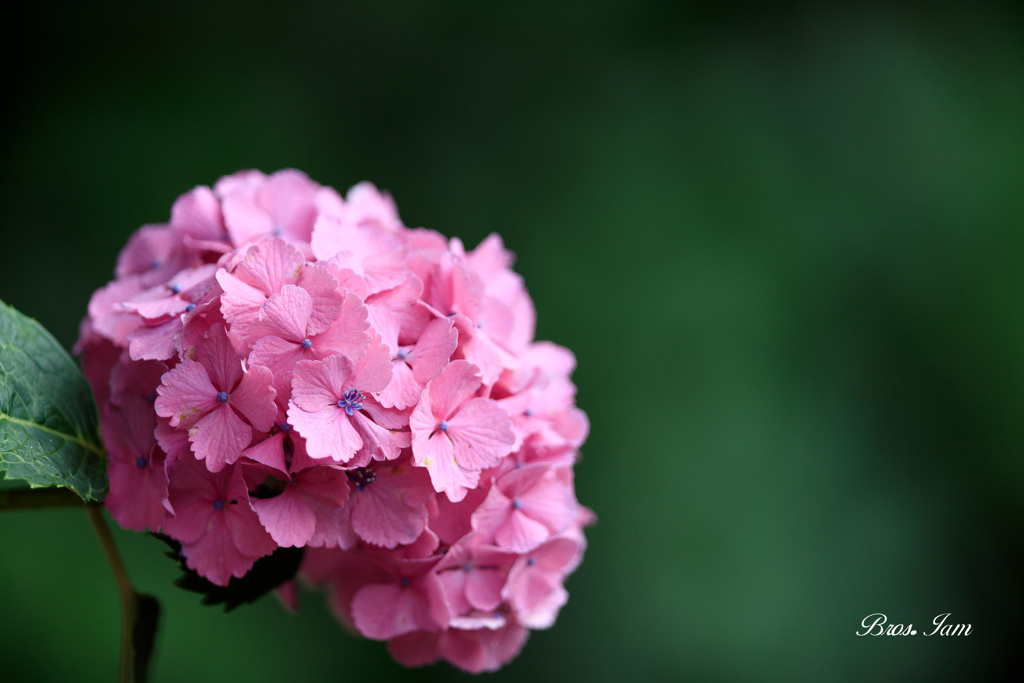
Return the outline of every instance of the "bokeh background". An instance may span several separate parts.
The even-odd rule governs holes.
[[[552,630],[534,633],[522,654],[493,681],[1020,681],[1024,617],[1020,566],[1024,518],[1024,17],[1015,6],[978,3],[742,5],[613,0],[584,3],[442,3],[417,0],[353,3],[285,3],[24,3],[9,17],[0,185],[0,298],[36,317],[70,348],[91,292],[110,280],[116,253],[137,226],[165,221],[178,194],[242,168],[295,168],[342,190],[365,178],[392,192],[407,225],[430,227],[473,245],[496,230],[514,252],[538,310],[538,336],[570,347],[578,357],[578,401],[593,423],[576,476],[579,499],[598,513],[585,562],[568,583],[571,599]],[[226,614],[169,585],[177,572],[151,537],[118,531],[118,540],[138,589],[158,595],[164,606],[154,681],[464,680],[447,664],[408,672],[390,661],[383,644],[350,638],[333,622],[317,593],[306,593],[301,614],[288,614],[272,599]],[[119,625],[115,586],[84,512],[63,510],[0,514],[0,680],[19,681],[108,681],[115,678]],[[942,612],[974,628],[967,638],[859,638],[861,619],[876,611],[921,629]]]

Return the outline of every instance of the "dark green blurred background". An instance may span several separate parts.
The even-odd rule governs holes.
[[[166,221],[177,195],[241,168],[297,168],[340,190],[366,178],[393,193],[405,222],[462,237],[471,246],[495,230],[514,252],[538,310],[538,336],[570,347],[578,356],[578,401],[593,423],[576,478],[579,498],[599,514],[585,561],[567,585],[572,597],[552,630],[534,633],[522,655],[492,680],[571,681],[909,681],[1018,680],[1024,670],[1017,648],[1024,639],[1020,558],[1024,528],[1024,16],[1002,6],[932,3],[914,9],[832,3],[768,8],[604,0],[578,4],[383,2],[349,6],[293,2],[123,4],[117,9],[39,3],[9,16],[0,192],[3,203],[0,297],[37,318],[70,348],[91,292],[110,280],[117,251],[139,225]],[[118,539],[136,585],[161,597],[165,610],[154,673],[155,681],[450,680],[466,678],[446,665],[408,672],[390,661],[382,644],[345,636],[313,593],[297,617],[271,600],[226,615],[169,585],[176,572],[156,540],[121,531]],[[4,682],[114,680],[118,646],[118,609],[113,581],[84,512],[68,510],[0,515],[0,677]],[[969,638],[858,638],[859,621],[874,611],[921,629],[942,612],[974,627]]]

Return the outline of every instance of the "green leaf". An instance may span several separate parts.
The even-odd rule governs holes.
[[[90,387],[67,352],[39,323],[0,301],[0,475],[27,481],[31,487],[63,486],[69,488],[86,501],[101,501],[107,493],[106,458],[99,435],[97,411]]]
[[[232,577],[227,586],[218,586],[188,567],[180,551],[180,542],[162,534],[152,534],[167,544],[172,550],[165,555],[177,561],[183,573],[174,583],[179,588],[204,595],[201,601],[202,605],[214,605],[223,604],[225,611],[230,611],[242,605],[254,602],[287,581],[296,577],[305,549],[301,547],[280,547],[270,555],[259,558],[242,578]]]

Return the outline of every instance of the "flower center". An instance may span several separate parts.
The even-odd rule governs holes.
[[[181,293],[182,289],[180,285],[175,283],[170,285],[169,288],[172,294],[176,295]]]
[[[228,392],[220,391],[217,395],[217,401],[221,403],[227,402],[229,398]]]
[[[405,349],[399,349],[397,356],[398,359],[403,360],[407,359],[408,355],[409,352]]]
[[[308,338],[306,338],[302,340],[301,344],[302,348],[307,350],[311,348],[312,344],[311,340]]]
[[[361,493],[367,485],[375,481],[375,475],[371,468],[365,467],[361,467],[353,470],[346,471],[346,475],[349,481],[355,484]]]
[[[139,469],[145,469],[148,463],[147,458],[139,456],[136,461],[136,464]]]
[[[438,429],[443,432],[447,432],[449,428],[449,424],[446,420],[441,420],[438,425]]]
[[[352,416],[355,411],[362,409],[362,402],[365,398],[364,394],[355,389],[349,389],[338,402],[338,407],[344,409],[348,416]]]
[[[224,500],[218,498],[218,499],[214,500],[212,504],[215,510],[219,511],[223,510],[224,506]]]

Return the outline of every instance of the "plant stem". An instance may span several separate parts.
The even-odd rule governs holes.
[[[120,598],[122,622],[121,627],[121,646],[119,672],[119,682],[124,683],[132,683],[134,679],[133,652],[132,639],[137,609],[137,595],[131,583],[111,533],[103,516],[102,506],[91,502],[87,507],[90,519],[102,545],[112,569]]]
[[[0,511],[68,507],[83,507],[83,499],[70,490],[63,488],[51,488],[27,489],[12,489],[0,490]]]

